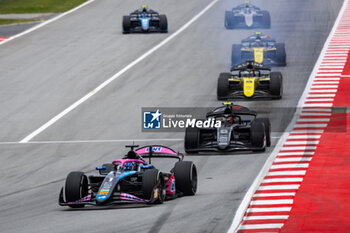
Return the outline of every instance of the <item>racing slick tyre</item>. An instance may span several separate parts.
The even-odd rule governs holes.
[[[265,128],[263,123],[261,122],[253,122],[250,129],[251,139],[252,146],[255,147],[261,148],[261,152],[265,150],[264,144],[265,136]]]
[[[159,15],[159,26],[162,33],[167,33],[168,31],[168,24],[166,15]]]
[[[241,63],[242,58],[241,53],[241,45],[235,44],[232,45],[231,62],[231,67],[235,67],[236,66],[240,63]],[[248,57],[250,55],[249,53]]]
[[[269,147],[271,146],[271,124],[269,118],[258,118],[253,122],[262,122],[264,124],[265,130],[266,142],[266,146]]]
[[[105,170],[101,170],[98,172],[102,175],[106,175],[114,169],[114,165],[110,163],[106,163],[101,166],[104,166],[107,168]]]
[[[131,24],[130,16],[123,16],[123,34],[126,34],[130,32]]]
[[[262,27],[268,29],[271,27],[271,20],[270,13],[267,11],[262,11]]]
[[[180,161],[175,164],[174,168],[174,172],[175,180],[176,190],[181,192],[185,195],[195,195],[197,188],[197,171],[196,167],[194,163],[190,161]]]
[[[234,13],[230,11],[226,11],[225,14],[225,28],[228,29],[234,29]]]
[[[279,66],[286,66],[286,57],[285,44],[283,43],[277,43],[276,46],[276,61]]]
[[[154,199],[153,203],[157,204],[161,204],[164,202],[166,193],[165,186],[165,182],[163,174],[157,169],[149,169],[151,170],[146,170],[143,176],[142,182],[143,198],[147,200],[151,200]]]
[[[270,90],[271,94],[275,96],[279,99],[282,98],[283,90],[283,77],[281,73],[282,72],[271,72],[270,77]]]
[[[229,73],[220,73],[218,80],[217,89],[217,99],[220,100],[224,100],[228,98],[229,90],[229,80],[228,80],[231,76],[231,74]]]
[[[197,128],[188,127],[190,128],[186,128],[185,135],[185,143],[184,141],[185,152],[189,154],[194,153],[199,153],[195,151],[191,151],[191,149],[197,149],[199,145],[200,134],[200,130]]]
[[[66,179],[64,193],[65,191],[65,198],[66,202],[73,202],[79,200],[88,195],[88,180],[86,176],[83,172],[75,171],[69,173]],[[74,208],[79,208],[84,207],[84,204],[80,204],[78,205],[68,205],[69,207]]]

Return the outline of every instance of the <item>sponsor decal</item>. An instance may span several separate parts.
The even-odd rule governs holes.
[[[173,192],[175,192],[175,179],[173,179],[172,182],[170,191]]]
[[[105,200],[107,197],[107,195],[97,195],[97,200]]]
[[[154,193],[153,198],[156,199],[157,199],[159,195],[158,194],[158,188],[154,190]]]

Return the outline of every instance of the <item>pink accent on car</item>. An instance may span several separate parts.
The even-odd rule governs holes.
[[[84,197],[83,198],[73,202],[67,202],[67,204],[75,204],[87,201],[90,201],[91,199],[91,195],[88,195]]]
[[[177,155],[177,153],[170,149],[165,147],[155,146],[153,147],[152,148],[153,153],[159,153],[166,154]],[[136,153],[141,154],[148,154],[149,152],[149,147],[144,147],[142,148],[141,148],[137,150],[136,149]]]
[[[125,193],[121,193],[120,195],[120,199],[131,201],[142,202],[149,202],[148,200],[142,199],[133,195]]]
[[[115,160],[111,163],[114,165],[121,164],[121,166],[124,166],[125,163],[132,162],[140,163],[144,165],[148,165],[147,164],[145,161],[136,159],[117,159],[119,160]]]
[[[175,194],[176,190],[175,185],[175,178],[173,174],[171,174],[166,184],[166,194]]]

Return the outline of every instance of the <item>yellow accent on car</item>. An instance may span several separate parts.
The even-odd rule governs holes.
[[[232,102],[224,102],[223,105],[232,105]]]
[[[254,95],[255,87],[255,78],[253,77],[245,77],[244,80],[244,84],[243,88],[245,97],[252,97]]]
[[[260,47],[258,48],[254,48],[254,61],[258,63],[262,63],[263,62],[264,48]]]
[[[158,189],[155,189],[154,192],[154,197],[153,195],[154,199],[158,198]]]
[[[229,78],[228,81],[241,81],[241,79],[235,78]]]

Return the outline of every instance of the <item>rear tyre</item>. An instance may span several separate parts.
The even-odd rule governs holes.
[[[231,67],[234,67],[241,63],[242,59],[241,52],[241,45],[235,44],[232,45],[231,62]]]
[[[130,33],[131,24],[130,17],[131,16],[123,16],[123,34],[125,34]]]
[[[219,76],[218,80],[217,89],[217,99],[220,100],[224,100],[228,98],[229,92],[229,80],[228,80],[231,76],[231,74],[229,73],[221,73]]]
[[[265,136],[265,131],[264,124],[261,122],[253,122],[251,125],[250,131],[251,137],[251,142],[253,147],[256,147],[261,148],[262,151],[265,150],[264,144]]]
[[[181,192],[185,195],[195,195],[197,188],[197,171],[196,167],[194,163],[190,161],[180,161],[175,164],[174,171],[176,190]]]
[[[197,149],[199,146],[200,131],[198,128],[194,128],[190,127],[191,128],[186,128],[185,135],[185,141],[184,145],[185,149],[185,152],[189,154],[193,153],[197,153],[199,152],[193,151],[190,150],[193,149]]]
[[[270,13],[267,11],[262,11],[262,27],[268,29],[271,27],[271,20]]]
[[[277,43],[276,46],[276,62],[277,62],[279,66],[286,66],[286,57],[285,44],[283,43]]]
[[[142,182],[143,198],[147,200],[151,200],[153,198],[156,200],[152,203],[158,204],[162,204],[164,202],[166,193],[165,192],[165,183],[163,174],[157,169],[149,169],[151,170],[146,170],[143,176]],[[159,192],[156,195],[155,192]]]
[[[159,15],[159,26],[162,33],[167,33],[168,31],[168,24],[166,15]]]
[[[72,202],[77,201],[88,195],[88,180],[86,176],[85,176],[83,172],[75,171],[69,173],[66,179],[64,193],[65,191],[65,198],[66,202]],[[68,205],[69,207],[74,208],[80,208],[85,206],[84,204],[80,204],[78,205]]]
[[[228,29],[234,29],[234,13],[230,11],[226,11],[225,14],[225,28]]]
[[[271,146],[271,126],[269,118],[258,118],[254,121],[256,122],[260,122],[264,124],[265,130],[266,142],[266,146],[269,147]]]
[[[283,77],[281,73],[282,72],[271,72],[270,75],[270,90],[272,95],[277,96],[278,99],[282,98],[283,90]]]

